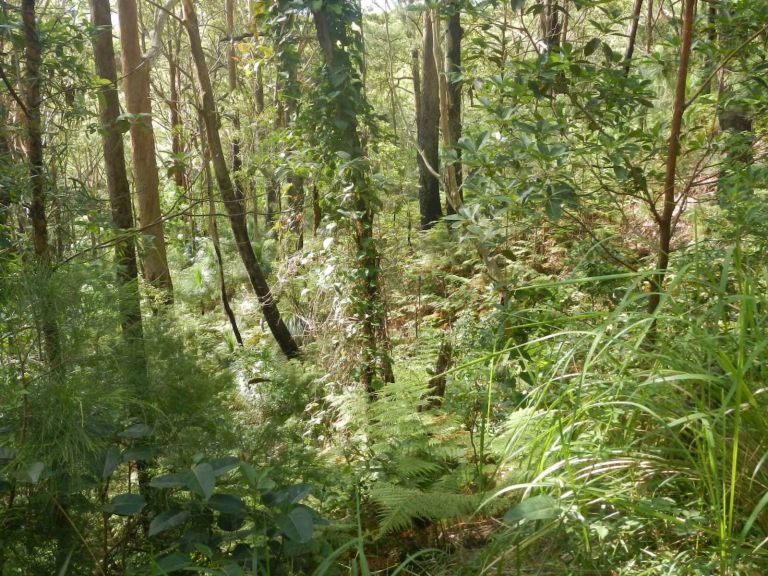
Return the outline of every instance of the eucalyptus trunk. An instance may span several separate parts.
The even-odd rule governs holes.
[[[159,178],[157,166],[150,94],[150,62],[142,57],[139,35],[139,20],[137,0],[117,0],[120,28],[120,39],[122,50],[122,78],[127,112],[135,117],[130,121],[130,130],[133,171],[138,208],[138,216],[143,238],[142,265],[145,277],[150,284],[162,290],[167,302],[172,302],[172,282],[167,260],[164,229],[159,192]]]
[[[424,13],[423,37],[421,69],[421,89],[417,100],[418,104],[417,123],[417,137],[418,143],[417,160],[419,171],[419,201],[421,229],[430,229],[443,215],[440,201],[439,153],[440,100],[438,70],[434,56],[434,31],[432,23],[432,11],[427,9]]]

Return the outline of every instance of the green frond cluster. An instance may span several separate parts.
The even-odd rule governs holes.
[[[371,497],[379,509],[379,530],[382,535],[410,528],[417,519],[435,522],[460,518],[472,514],[480,503],[480,498],[476,495],[459,494],[441,491],[426,491],[400,486],[385,482],[380,482],[375,485],[371,491]]]

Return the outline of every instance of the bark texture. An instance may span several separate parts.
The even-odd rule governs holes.
[[[157,166],[150,94],[149,62],[143,59],[139,36],[139,18],[136,0],[118,0],[122,57],[123,86],[127,111],[133,115],[140,115],[131,121],[130,130],[133,171],[138,208],[138,215],[143,237],[142,265],[145,277],[150,284],[165,291],[167,301],[172,301],[172,284],[170,272],[168,267],[159,192],[159,178]]]
[[[132,203],[125,162],[122,133],[116,123],[120,110],[114,49],[112,41],[112,27],[109,0],[91,0],[92,24],[100,30],[93,38],[94,54],[97,76],[109,82],[100,88],[99,102],[103,152],[112,221],[119,235],[115,248],[118,283],[121,291],[119,301],[122,329],[127,338],[141,340],[143,331],[142,327],[138,283],[138,270],[134,238],[132,233],[133,227]]]
[[[419,107],[417,118],[417,134],[418,146],[417,159],[419,171],[419,200],[421,229],[429,229],[443,216],[440,199],[438,169],[439,171],[439,143],[440,101],[438,71],[434,55],[434,29],[432,23],[432,10],[426,10],[424,14],[420,96],[417,100]]]

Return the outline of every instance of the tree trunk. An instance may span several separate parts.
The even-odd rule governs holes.
[[[283,321],[276,303],[250,243],[246,224],[243,199],[234,187],[227,168],[218,129],[218,119],[213,90],[201,42],[197,19],[192,0],[182,0],[185,26],[190,40],[190,45],[201,93],[207,140],[219,189],[229,216],[230,223],[240,256],[261,306],[266,321],[280,348],[287,357],[292,358],[299,356],[299,348]]]
[[[650,54],[652,50],[653,44],[653,19],[654,0],[648,0],[646,16],[646,53]]]
[[[56,373],[61,365],[61,353],[60,336],[53,303],[49,297],[47,284],[51,274],[51,259],[48,238],[48,227],[46,215],[46,189],[42,135],[40,83],[40,70],[41,56],[35,9],[35,0],[22,0],[22,19],[25,41],[25,73],[23,78],[24,96],[26,112],[26,144],[29,166],[32,197],[30,208],[33,243],[39,267],[45,283],[41,308],[41,322],[45,354],[51,372]]]
[[[542,40],[546,45],[548,50],[559,46],[561,30],[561,26],[559,16],[559,9],[557,0],[545,0],[544,9],[541,14],[540,22],[541,30],[541,36]]]
[[[226,0],[225,5],[226,16],[227,34],[230,39],[227,51],[228,89],[231,105],[233,102],[238,85],[237,78],[237,64],[235,56],[234,23],[234,0]],[[233,116],[233,132],[230,139],[231,143],[231,162],[233,178],[233,182],[238,196],[243,196],[240,174],[242,164],[239,135],[240,127],[240,120],[239,113],[235,110]]]
[[[181,156],[183,152],[182,137],[183,126],[181,121],[179,93],[180,76],[178,66],[178,61],[180,49],[178,34],[174,41],[175,49],[169,43],[168,56],[170,88],[169,93],[170,97],[169,101],[172,145],[173,165],[173,172],[174,182],[179,190],[185,190],[185,177],[186,173],[184,164],[181,160]]]
[[[255,113],[258,118],[263,113],[265,105],[263,74],[263,67],[259,64],[256,71],[256,77],[254,87]],[[253,203],[253,238],[256,239],[258,232],[259,208],[258,193],[256,187],[252,185]],[[262,138],[261,131],[257,129],[256,134],[257,140]],[[266,228],[270,227],[269,221],[266,217],[266,209],[265,211],[265,222],[267,222]],[[268,204],[265,199],[265,204],[268,209]]]
[[[206,144],[205,123],[201,112],[198,119],[199,126],[201,155],[203,162],[203,169],[209,208],[209,233],[216,260],[219,279],[220,294],[221,302],[235,338],[238,345],[243,347],[243,340],[233,311],[230,304],[227,291],[223,260],[217,223],[212,181],[210,170],[210,153]]]
[[[440,41],[441,35],[440,20],[438,14],[434,13],[432,20],[433,55],[438,75],[439,122],[442,139],[443,149],[448,151],[452,146],[452,129],[450,125],[450,88],[445,66],[445,59]],[[446,205],[450,206],[453,211],[457,211],[461,204],[456,173],[456,164],[447,164],[443,170],[443,179],[446,201]]]
[[[117,0],[120,25],[120,38],[122,49],[122,74],[127,112],[141,117],[131,119],[130,130],[134,178],[138,207],[138,215],[144,241],[142,260],[144,275],[150,284],[164,291],[167,302],[172,302],[172,284],[170,272],[168,267],[159,192],[159,179],[156,161],[155,142],[151,113],[149,62],[143,59],[139,36],[139,23],[136,0]]]
[[[290,208],[288,216],[289,220],[289,229],[296,238],[296,252],[303,249],[304,210],[305,206],[304,178],[292,173],[289,177],[289,187],[287,193]]]
[[[628,75],[631,67],[631,63],[634,52],[642,7],[643,3],[643,0],[635,0],[631,16],[628,32],[628,43],[625,51],[623,63],[624,71],[625,75]]]
[[[132,204],[125,163],[122,134],[116,122],[120,112],[114,49],[112,42],[112,27],[109,0],[91,0],[93,25],[100,29],[93,39],[96,74],[110,83],[100,87],[100,116],[103,150],[112,221],[119,234],[115,247],[118,283],[121,291],[119,302],[122,328],[127,338],[138,340],[142,338],[142,329],[138,283],[138,269],[134,239],[132,234],[133,226]]]
[[[450,148],[456,151],[457,161],[452,167],[455,184],[455,193],[459,202],[463,201],[463,194],[461,188],[463,178],[461,160],[461,150],[456,147],[462,134],[462,101],[461,62],[461,44],[463,36],[460,7],[459,3],[454,3],[452,7],[454,11],[448,18],[445,39],[445,71],[447,83],[447,123]],[[452,214],[456,212],[452,202],[446,200],[446,214]]]
[[[122,133],[117,123],[120,110],[114,49],[112,41],[112,27],[109,0],[91,0],[91,12],[92,24],[98,32],[92,37],[96,75],[109,82],[99,89],[99,105],[103,152],[112,222],[118,234],[118,239],[115,243],[115,256],[117,283],[119,287],[118,304],[123,338],[126,344],[126,373],[137,397],[147,397],[147,370],[144,346],[136,252],[133,231],[133,219],[131,198],[125,163]],[[149,501],[149,474],[143,462],[137,462],[139,490]],[[145,534],[149,526],[147,516],[142,516],[142,522]]]
[[[373,234],[375,202],[375,192],[370,181],[369,167],[365,162],[365,152],[358,125],[360,111],[367,108],[361,77],[356,58],[354,41],[348,29],[350,21],[329,10],[327,4],[323,4],[312,12],[318,41],[322,49],[326,66],[326,77],[330,85],[339,84],[340,93],[333,97],[333,121],[330,129],[335,131],[334,140],[337,144],[337,152],[344,152],[353,162],[348,169],[348,176],[353,194],[351,201],[356,216],[352,220],[356,249],[357,274],[358,278],[356,304],[363,340],[363,346],[360,363],[361,380],[370,397],[374,397],[377,383],[393,379],[386,335],[386,314],[380,298],[379,256]],[[350,3],[342,2],[341,9],[346,11],[355,25],[360,26],[361,13]]]
[[[657,215],[657,223],[659,235],[659,241],[656,271],[652,277],[652,290],[648,304],[648,310],[651,314],[655,312],[659,304],[670,256],[674,212],[678,200],[675,196],[675,185],[677,162],[679,154],[682,119],[685,108],[685,98],[692,41],[693,23],[695,12],[696,0],[684,0],[685,4],[684,9],[682,35],[680,50],[679,62],[667,154],[663,197],[664,201],[661,213]]]
[[[426,10],[424,14],[421,85],[419,108],[417,116],[417,140],[418,145],[417,160],[419,171],[419,200],[421,227],[424,230],[431,228],[442,216],[442,212],[439,189],[439,179],[437,175],[439,168],[439,138],[440,104],[438,73],[433,48],[432,10]]]

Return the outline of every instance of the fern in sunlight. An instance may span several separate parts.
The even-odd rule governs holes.
[[[435,522],[461,518],[472,514],[479,504],[481,499],[475,495],[458,494],[441,491],[421,490],[405,487],[384,482],[379,482],[371,489],[371,497],[378,507],[379,528],[381,535],[407,529],[411,527],[417,519]]]

